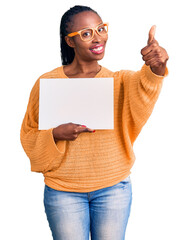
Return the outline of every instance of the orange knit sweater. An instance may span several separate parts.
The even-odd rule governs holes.
[[[135,156],[133,150],[133,143],[152,112],[162,86],[162,82],[164,77],[154,74],[148,66],[143,65],[142,69],[136,72],[125,70],[114,72],[102,67],[95,77],[114,77],[114,130],[98,130],[94,133],[85,132],[80,134],[75,141],[59,141],[55,144],[52,133],[52,128],[47,130],[38,130],[39,100],[39,82],[40,78],[68,78],[65,74],[62,66],[42,75],[36,82],[31,91],[26,113],[22,125],[20,134],[22,146],[30,160],[31,166],[31,171],[43,173],[45,184],[52,188],[58,190],[74,192],[89,192],[114,185],[130,175],[130,170],[135,160]],[[166,70],[166,76],[168,71]]]

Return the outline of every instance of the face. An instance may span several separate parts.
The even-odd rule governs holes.
[[[106,43],[108,38],[108,35],[101,36],[95,31],[93,39],[92,39],[88,41],[82,41],[79,35],[77,35],[73,37],[65,37],[65,39],[69,46],[73,47],[75,52],[75,57],[76,57],[81,60],[86,61],[101,60],[104,56]],[[103,23],[101,18],[98,15],[91,11],[86,11],[77,14],[72,18],[72,22],[69,25],[68,31],[69,33],[78,31],[85,28],[93,28],[97,26],[102,23]]]

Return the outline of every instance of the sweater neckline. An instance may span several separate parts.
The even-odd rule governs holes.
[[[61,77],[66,78],[72,79],[70,78],[65,74],[64,70],[64,66],[63,64],[60,68],[59,66],[59,70]],[[101,68],[99,72],[97,72],[97,74],[92,78],[96,78],[100,76],[101,74],[101,72],[103,72],[104,67],[100,65]]]

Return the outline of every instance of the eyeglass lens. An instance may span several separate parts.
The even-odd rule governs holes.
[[[88,28],[90,29],[86,29],[82,31],[81,30],[81,35],[82,39],[86,41],[86,40],[90,40],[93,36],[93,29],[92,29]],[[107,30],[107,25],[101,24],[103,25],[100,25],[97,29],[97,30],[100,35],[103,35],[107,34],[108,28]]]

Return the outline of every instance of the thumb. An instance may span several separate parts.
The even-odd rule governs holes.
[[[156,25],[153,25],[150,30],[149,33],[148,43],[147,41],[148,45],[149,44],[153,41],[155,34],[156,29]]]

